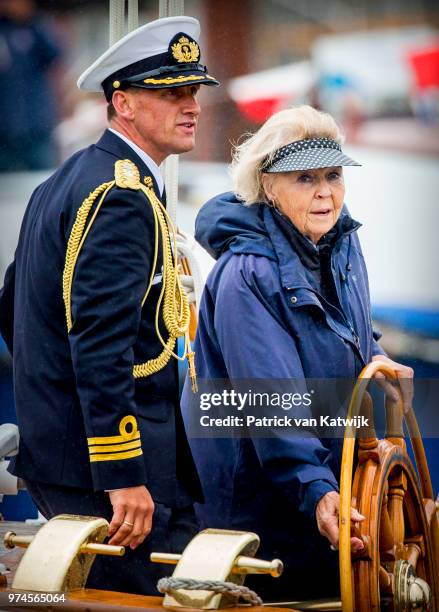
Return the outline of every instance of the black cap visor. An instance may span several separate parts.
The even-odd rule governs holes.
[[[218,86],[219,82],[211,76],[207,74],[207,68],[201,64],[194,63],[181,66],[164,66],[138,75],[134,75],[122,81],[121,85],[126,87],[131,86],[139,87],[148,89],[178,87],[199,84]]]

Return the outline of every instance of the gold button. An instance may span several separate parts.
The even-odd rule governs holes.
[[[120,81],[116,80],[113,83],[113,87],[115,88],[119,88],[120,86]]]

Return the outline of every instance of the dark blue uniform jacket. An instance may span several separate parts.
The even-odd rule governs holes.
[[[154,245],[154,220],[149,204],[142,192],[114,187],[107,196],[85,241],[77,261],[72,290],[73,327],[68,335],[62,289],[62,279],[67,243],[78,209],[83,201],[97,186],[114,178],[114,165],[117,160],[128,158],[139,168],[141,178],[152,175],[143,162],[125,142],[107,130],[98,143],[77,153],[33,193],[25,214],[14,261],[7,271],[0,297],[0,330],[13,356],[15,400],[21,438],[19,453],[12,467],[14,473],[25,478],[42,482],[102,490],[146,484],[155,500],[169,505],[184,506],[199,496],[199,486],[179,412],[176,362],[172,359],[165,368],[150,377],[134,380],[132,366],[159,355],[162,349],[155,330],[154,320],[157,300],[161,287],[161,254],[157,266],[158,275],[143,309],[141,304],[150,276]],[[137,427],[141,440],[132,432]],[[165,340],[168,333],[160,326]]]
[[[373,354],[383,352],[374,339],[371,320],[367,274],[356,231],[359,226],[344,209],[334,230],[330,247],[321,245],[321,253],[316,250],[317,259],[327,257],[326,279],[313,263],[312,253],[306,259],[303,241],[307,241],[286,218],[277,219],[278,212],[264,204],[247,207],[239,203],[233,194],[226,193],[208,202],[199,213],[196,224],[196,239],[218,260],[208,279],[200,306],[199,323],[195,347],[197,371],[200,379],[258,379],[355,378]],[[268,545],[264,554],[293,555],[295,543],[315,525],[314,515],[316,503],[328,491],[337,490],[336,468],[329,448],[316,438],[289,438],[286,434],[278,433],[268,438],[189,439],[203,486],[206,503],[197,510],[204,525],[255,530]],[[184,419],[190,403],[190,390],[186,384],[182,403]]]

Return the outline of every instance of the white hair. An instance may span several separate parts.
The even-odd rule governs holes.
[[[240,144],[234,147],[233,159],[230,168],[235,193],[248,205],[267,200],[261,180],[262,173],[261,168],[262,163],[269,162],[279,148],[296,141],[311,138],[330,138],[340,144],[345,140],[342,133],[332,116],[306,105],[283,110],[271,116],[260,128],[255,134],[248,134],[246,139]]]

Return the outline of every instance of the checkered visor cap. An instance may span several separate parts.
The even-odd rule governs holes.
[[[341,147],[335,140],[325,137],[299,140],[279,148],[271,159],[262,164],[261,171],[269,173],[274,173],[343,166],[361,166],[361,164],[352,159],[343,153]]]

